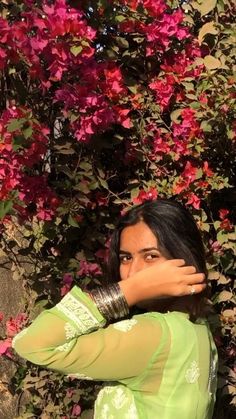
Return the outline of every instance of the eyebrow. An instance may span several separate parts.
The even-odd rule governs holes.
[[[144,248],[139,250],[138,253],[144,253],[149,251],[153,251],[154,250],[159,252],[161,251],[157,248],[155,247],[152,247],[148,248]],[[132,253],[124,250],[120,250],[119,253],[120,254],[125,254],[129,255]]]

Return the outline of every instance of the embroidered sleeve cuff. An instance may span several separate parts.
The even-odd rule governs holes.
[[[106,321],[98,310],[91,298],[78,287],[74,286],[72,290],[56,305],[57,310],[63,313],[64,317],[70,322],[72,321],[75,326],[80,334],[85,334],[98,329],[105,325]]]

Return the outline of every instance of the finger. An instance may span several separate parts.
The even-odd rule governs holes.
[[[186,276],[186,278],[188,282],[189,285],[195,285],[193,284],[203,283],[205,280],[205,274],[203,273],[197,273],[193,274]]]
[[[188,275],[189,274],[195,274],[196,272],[196,267],[192,266],[183,266],[185,267],[181,267],[181,273],[184,274]]]
[[[166,261],[168,262],[174,266],[178,266],[176,267],[180,266],[180,267],[184,265],[185,265],[185,263],[184,259],[173,259]]]
[[[206,284],[197,284],[193,286],[188,286],[186,290],[186,295],[193,295],[198,294],[202,292],[203,292],[206,287]]]

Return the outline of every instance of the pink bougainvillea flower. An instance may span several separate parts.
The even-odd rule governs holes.
[[[233,225],[228,218],[224,218],[221,222],[220,224],[220,228],[226,231],[232,231],[234,227]]]
[[[199,197],[195,194],[192,191],[188,196],[187,205],[192,205],[195,209],[199,209],[200,207],[201,201]]]
[[[175,183],[173,187],[173,193],[178,195],[179,194],[183,191],[187,189],[189,185],[189,183],[187,179],[182,179],[184,178],[180,177],[179,178]]]
[[[227,216],[229,214],[229,210],[227,209],[220,209],[219,212],[219,216],[221,220],[224,220]]]
[[[153,145],[154,153],[160,154],[158,153],[166,154],[170,152],[171,148],[169,144],[168,139],[166,136],[162,136],[160,130],[158,130],[153,141]]]
[[[223,253],[223,249],[221,244],[217,241],[210,240],[209,242],[210,246],[210,247],[214,253],[216,253],[220,255],[224,254]]]
[[[121,94],[125,94],[126,92],[123,81],[123,77],[121,71],[119,67],[113,64],[110,64],[104,71],[105,79],[104,90],[106,95],[111,99],[116,100]]]
[[[79,404],[75,404],[72,409],[71,415],[74,416],[80,416],[82,410],[80,405]]]
[[[4,315],[3,312],[0,312],[0,322],[4,319]]]
[[[212,177],[214,174],[214,172],[210,169],[209,164],[207,161],[204,161],[203,166],[203,170],[204,174],[208,176],[208,177]]]
[[[0,340],[0,355],[5,355],[3,354],[10,355],[9,350],[11,348],[12,344],[12,340],[9,338],[8,338],[4,340]]]
[[[72,274],[68,273],[65,273],[62,280],[63,284],[66,284],[71,285],[73,281],[73,277]]]
[[[132,123],[130,118],[128,116],[129,112],[130,114],[130,109],[124,109],[118,106],[113,107],[113,108],[117,113],[117,122],[121,124],[123,127],[128,129],[132,127]]]
[[[6,323],[6,332],[8,337],[11,338],[15,336],[25,325],[28,319],[28,316],[24,313],[19,313],[15,318],[11,317],[10,318]]]
[[[163,14],[163,12],[165,12],[167,8],[167,6],[164,0],[144,0],[143,2],[143,6],[146,8],[150,15],[156,18]]]
[[[66,273],[63,275],[62,282],[63,286],[60,289],[61,296],[63,296],[67,294],[71,289],[74,278],[73,278],[72,274],[68,273]]]
[[[95,256],[101,259],[105,262],[109,261],[108,260],[110,245],[111,240],[109,237],[108,240],[106,240],[103,250],[102,248],[98,250],[95,254]]]
[[[68,284],[63,285],[60,289],[60,294],[62,297],[66,295],[71,289],[71,286]]]
[[[196,178],[196,173],[197,175],[198,168],[192,165],[190,161],[187,161],[186,165],[185,166],[184,171],[182,173],[182,177],[188,180],[188,184],[192,183]]]
[[[144,202],[149,200],[153,200],[157,199],[158,195],[158,192],[156,188],[153,187],[146,191],[144,190],[140,190],[139,194],[134,198],[133,199],[133,203],[136,204],[140,204]]]
[[[66,392],[66,396],[71,398],[74,394],[75,392],[76,391],[72,388],[68,388]]]
[[[78,276],[94,276],[101,275],[102,273],[101,269],[97,263],[92,263],[88,262],[85,260],[81,260],[80,263],[80,268],[78,272],[77,273]]]
[[[175,88],[174,87],[176,80],[172,75],[168,75],[161,79],[157,79],[152,81],[149,85],[149,86],[151,90],[155,91],[157,104],[158,103],[163,111],[168,105],[174,93]]]
[[[96,192],[95,198],[96,200],[97,205],[100,206],[107,206],[109,201],[108,200],[107,196],[104,196],[104,194],[100,192]]]

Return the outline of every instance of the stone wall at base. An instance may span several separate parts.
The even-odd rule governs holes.
[[[11,263],[4,257],[0,257],[0,310],[4,315],[4,319],[8,319],[12,316],[14,317],[23,310],[24,304],[24,290],[22,281],[18,280],[13,280],[11,268]],[[11,380],[15,373],[16,369],[13,362],[5,358],[0,356],[0,419],[15,419],[18,415],[19,395],[13,395],[10,386]],[[0,323],[0,335],[3,335],[4,330]]]

